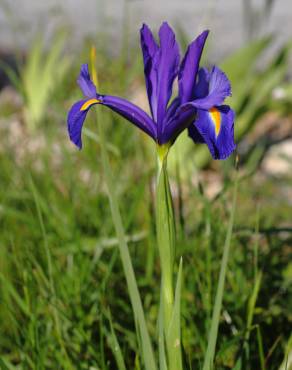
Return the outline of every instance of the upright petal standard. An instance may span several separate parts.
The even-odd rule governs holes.
[[[159,32],[159,44],[155,39],[149,27],[144,24],[140,31],[140,36],[144,65],[145,80],[151,115],[149,115],[137,106],[125,99],[115,96],[101,94],[96,91],[96,87],[90,76],[87,64],[83,64],[77,81],[83,93],[85,98],[73,104],[68,114],[68,129],[70,138],[80,149],[82,145],[81,135],[83,124],[89,109],[95,105],[103,104],[123,117],[146,133],[159,145],[172,145],[180,133],[187,128],[190,136],[196,143],[203,143],[207,145],[214,159],[225,159],[235,150],[234,137],[234,111],[224,103],[225,98],[231,95],[231,87],[228,78],[218,67],[214,67],[209,71],[205,68],[199,69],[200,60],[209,31],[202,32],[189,46],[181,62],[179,48],[173,31],[165,21],[161,26]],[[177,77],[178,83],[178,95],[172,99],[173,84]]]

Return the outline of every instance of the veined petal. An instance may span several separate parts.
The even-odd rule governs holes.
[[[96,96],[96,88],[90,77],[89,68],[88,69],[88,64],[83,64],[81,67],[80,73],[78,78],[77,81],[77,82],[85,97],[90,98],[95,98]]]
[[[194,99],[195,88],[196,78],[202,53],[209,31],[205,30],[189,45],[180,67],[178,75],[179,92],[179,96],[183,104]]]
[[[236,146],[234,142],[234,112],[229,106],[224,105],[217,107],[213,107],[207,111],[199,109],[197,119],[189,127],[189,135],[196,143],[206,143],[214,159],[226,159],[235,150]]]
[[[160,43],[160,47],[159,52],[155,54],[154,63],[154,67],[157,71],[158,80],[157,93],[157,127],[158,137],[161,135],[163,122],[166,112],[168,103],[170,98],[172,94],[172,88],[173,82],[178,72],[179,62],[180,58],[178,45],[176,41],[174,33],[168,24],[165,21],[160,28],[159,33]]]
[[[97,95],[97,99],[101,99],[101,104],[106,106],[117,113],[125,118],[132,123],[138,127],[150,136],[156,141],[156,127],[154,123],[147,113],[137,106],[130,102],[125,99],[119,97],[107,95]]]
[[[82,148],[82,140],[81,136],[83,124],[87,114],[88,110],[94,105],[100,102],[98,99],[86,99],[76,102],[71,108],[68,114],[67,121],[67,126],[70,138],[73,143],[80,149]]]
[[[140,40],[144,63],[144,71],[146,87],[149,103],[153,119],[156,119],[157,115],[157,71],[153,67],[153,59],[156,53],[158,52],[159,48],[153,36],[151,31],[147,25],[144,23],[140,31]]]
[[[217,67],[215,65],[210,73],[204,69],[200,71],[199,77],[199,81],[195,89],[195,95],[200,97],[199,99],[195,99],[191,102],[196,108],[208,110],[215,106],[219,106],[224,102],[225,98],[231,95],[231,87],[230,82],[224,72]],[[199,96],[204,92],[208,91],[207,95],[203,97]],[[206,84],[208,81],[208,90],[206,89]],[[197,93],[196,92],[198,88]]]

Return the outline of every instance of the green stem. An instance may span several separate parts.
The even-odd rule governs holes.
[[[174,220],[172,203],[166,165],[167,166],[166,158],[164,158],[159,169],[157,190],[156,199],[156,212],[157,234],[157,238],[161,267],[162,302],[164,315],[164,325],[166,331],[168,327],[171,319],[174,297],[173,284],[173,269],[175,250]]]
[[[136,281],[135,275],[126,239],[120,212],[116,193],[107,152],[104,130],[99,110],[97,112],[97,121],[100,139],[101,155],[102,164],[107,188],[113,222],[119,242],[119,246],[120,254],[125,275],[136,324],[138,327],[138,331],[142,347],[142,355],[146,370],[156,370],[156,366],[152,347],[146,323],[142,304]]]
[[[181,344],[178,340],[178,332],[180,332],[179,316],[178,311],[174,309],[174,270],[175,248],[175,225],[173,207],[171,194],[167,170],[167,157],[169,146],[165,145],[163,146],[158,146],[158,177],[156,197],[156,216],[157,238],[161,269],[161,307],[163,315],[160,315],[162,322],[163,331],[166,347],[168,367],[169,370],[178,370],[182,368],[181,361]],[[174,325],[174,320],[177,320],[177,325]]]

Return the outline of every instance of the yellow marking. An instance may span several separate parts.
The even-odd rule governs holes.
[[[81,106],[80,111],[83,111],[87,109],[92,105],[98,103],[100,103],[100,100],[96,99],[91,99],[89,100],[88,100]]]
[[[209,113],[213,122],[215,126],[215,133],[217,137],[220,131],[221,125],[221,116],[220,112],[217,108],[213,107],[210,110],[209,108]]]

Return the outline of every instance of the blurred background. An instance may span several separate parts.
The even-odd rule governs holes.
[[[199,369],[206,349],[207,337],[235,175],[235,154],[239,159],[239,190],[234,234],[216,357],[216,369],[274,370],[292,369],[291,307],[292,247],[292,5],[290,0],[222,0],[214,1],[184,0],[179,1],[155,0],[62,0],[0,0],[0,332],[0,369],[120,369],[116,358],[113,331],[117,334],[128,368],[141,369],[132,315],[109,208],[100,163],[99,140],[93,118],[89,114],[83,134],[83,151],[76,150],[67,137],[66,118],[70,106],[82,96],[76,83],[81,63],[89,62],[90,45],[96,45],[100,93],[123,96],[148,110],[139,40],[139,29],[144,21],[156,32],[162,21],[167,20],[175,31],[183,53],[189,43],[206,27],[211,31],[201,64],[206,66],[219,65],[231,80],[233,95],[227,102],[236,110],[235,132],[237,152],[225,162],[213,161],[205,146],[195,145],[184,133],[177,141],[172,151],[169,163],[178,234],[178,256],[183,254],[185,261],[184,316],[183,329],[184,345],[190,368]],[[126,230],[151,334],[155,337],[160,275],[156,254],[153,204],[156,160],[154,143],[121,119],[100,106],[108,140],[108,148]]]
[[[77,49],[86,36],[101,33],[109,34],[115,49],[120,42],[124,29],[125,21],[132,41],[137,37],[137,31],[143,22],[153,26],[157,26],[166,19],[174,25],[179,25],[190,38],[204,28],[210,28],[213,34],[214,41],[218,47],[212,50],[212,54],[222,56],[240,46],[248,39],[262,35],[268,32],[276,32],[278,42],[286,40],[291,36],[291,8],[289,0],[270,1],[260,0],[240,0],[231,2],[227,0],[213,1],[185,0],[181,2],[161,0],[157,2],[153,0],[129,0],[125,2],[120,0],[88,0],[85,5],[79,0],[70,0],[60,1],[56,0],[44,1],[30,0],[24,2],[20,0],[10,1],[1,0],[1,47],[9,49],[21,48],[25,50],[34,38],[36,32],[45,31],[46,35],[52,34],[56,27],[64,26],[70,28],[71,36],[67,43],[70,48]],[[22,37],[18,36],[20,31]]]

